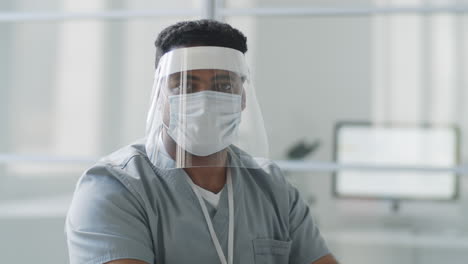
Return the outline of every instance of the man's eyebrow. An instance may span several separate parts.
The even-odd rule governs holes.
[[[200,81],[200,78],[195,75],[187,74],[186,75],[187,79],[190,80]]]
[[[200,79],[200,78],[194,75],[188,74],[183,75],[179,74],[175,74],[175,75],[170,76],[170,80],[173,81],[180,81],[182,78],[182,76],[186,76],[187,80],[195,80],[199,81]]]
[[[213,80],[211,81],[216,80],[229,80],[227,81],[231,80],[236,79],[236,76],[232,76],[229,74],[218,74],[220,75],[216,75],[211,78]]]

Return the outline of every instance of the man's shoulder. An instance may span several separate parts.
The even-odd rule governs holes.
[[[103,157],[92,166],[86,170],[82,176],[80,181],[87,179],[107,179],[107,181],[118,181],[126,187],[130,189],[141,189],[144,181],[145,183],[148,179],[147,178],[155,176],[155,172],[152,167],[150,162],[147,157],[145,150],[144,140],[139,140],[131,144],[121,148],[108,155]],[[137,192],[141,190],[133,190]]]
[[[259,166],[259,170],[260,168],[262,171],[275,179],[279,180],[280,179],[284,179],[284,175],[280,168],[273,160],[267,159],[260,159],[256,158],[255,160]]]
[[[282,179],[283,175],[280,169],[271,159],[263,157],[255,157],[246,152],[237,146],[231,145],[229,151],[232,156],[231,162],[232,162],[234,167],[241,167],[249,169],[252,174],[259,175],[268,175],[272,176],[277,179]]]
[[[285,176],[280,168],[274,161],[267,159],[255,159],[256,163],[259,164],[257,168],[248,169],[250,177],[249,178],[256,183],[259,188],[268,190],[280,193],[287,192],[289,185],[287,180]]]
[[[139,139],[133,143],[123,147],[101,158],[97,163],[97,165],[105,165],[118,168],[123,169],[127,166],[129,162],[133,161],[136,159],[147,159],[145,148],[145,143],[144,139]]]

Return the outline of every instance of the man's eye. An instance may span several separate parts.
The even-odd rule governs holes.
[[[230,92],[232,89],[232,85],[230,84],[219,84],[218,86],[218,90],[221,91],[226,92]]]
[[[170,83],[169,85],[169,89],[171,93],[173,93],[180,90],[180,83]]]
[[[172,94],[191,93],[194,88],[192,85],[187,85],[185,86],[179,85],[172,88],[171,87],[171,92]]]

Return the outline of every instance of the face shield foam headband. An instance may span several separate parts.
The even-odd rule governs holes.
[[[155,74],[155,78],[158,76],[170,75],[179,72],[185,72],[190,70],[211,69],[215,69],[228,71],[238,73],[244,78],[248,76],[248,70],[243,53],[234,49],[221,47],[203,46],[193,47],[175,49],[163,55],[158,64]]]

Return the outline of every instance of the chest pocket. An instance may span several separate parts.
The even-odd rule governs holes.
[[[284,241],[268,239],[254,239],[253,242],[254,251],[255,259],[255,264],[287,264],[289,261],[289,255],[292,241]]]

